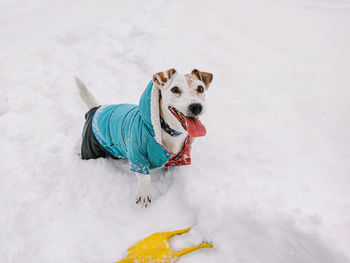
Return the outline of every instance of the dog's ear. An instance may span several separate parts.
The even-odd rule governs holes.
[[[167,81],[171,79],[171,78],[176,72],[177,71],[173,68],[172,68],[168,70],[167,71],[155,73],[153,76],[153,82],[157,83],[160,87],[164,86]]]
[[[210,83],[211,83],[213,78],[213,74],[206,72],[199,71],[198,69],[195,69],[190,73],[199,80],[203,81],[208,87]]]

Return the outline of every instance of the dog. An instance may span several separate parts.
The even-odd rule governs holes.
[[[131,171],[135,172],[138,178],[138,191],[135,202],[146,208],[151,201],[151,185],[150,170],[164,166],[166,170],[171,166],[187,165],[191,163],[190,153],[192,138],[204,136],[207,131],[198,118],[206,111],[205,96],[213,77],[213,73],[203,72],[195,69],[189,74],[181,74],[172,68],[163,72],[159,72],[155,74],[143,93],[140,100],[139,105],[128,104],[100,105],[81,80],[76,77],[76,82],[81,97],[90,110],[85,115],[85,123],[82,136],[81,153],[82,159],[93,159],[110,157],[116,159],[128,159]]]

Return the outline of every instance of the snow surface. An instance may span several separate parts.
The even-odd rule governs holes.
[[[0,161],[0,262],[113,262],[122,258],[128,247],[151,233],[193,226],[192,232],[172,240],[173,247],[178,249],[206,240],[213,241],[214,248],[201,250],[181,258],[178,262],[350,263],[350,125],[349,121],[350,95],[350,0],[301,0],[169,1],[13,0],[0,0]],[[101,103],[136,103],[154,72],[163,71],[171,66],[185,74],[194,68],[214,72],[214,81],[208,92],[208,112],[203,119],[208,131],[207,136],[196,140],[192,153],[193,165],[179,168],[165,178],[159,170],[152,176],[153,202],[149,208],[141,209],[134,204],[137,182],[126,161],[96,160],[82,161],[76,154],[86,109],[79,97],[74,82],[75,74],[84,80]]]

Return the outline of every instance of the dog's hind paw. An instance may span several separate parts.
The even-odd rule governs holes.
[[[137,198],[136,199],[136,204],[142,205],[140,206],[146,208],[147,208],[147,207],[151,202],[151,197],[150,195],[138,194]]]

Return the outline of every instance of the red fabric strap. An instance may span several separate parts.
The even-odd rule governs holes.
[[[185,142],[184,147],[180,153],[176,155],[172,155],[168,161],[165,165],[165,172],[167,172],[169,166],[178,166],[187,165],[191,164],[191,158],[190,154],[191,150],[191,139],[192,138],[188,137]]]

